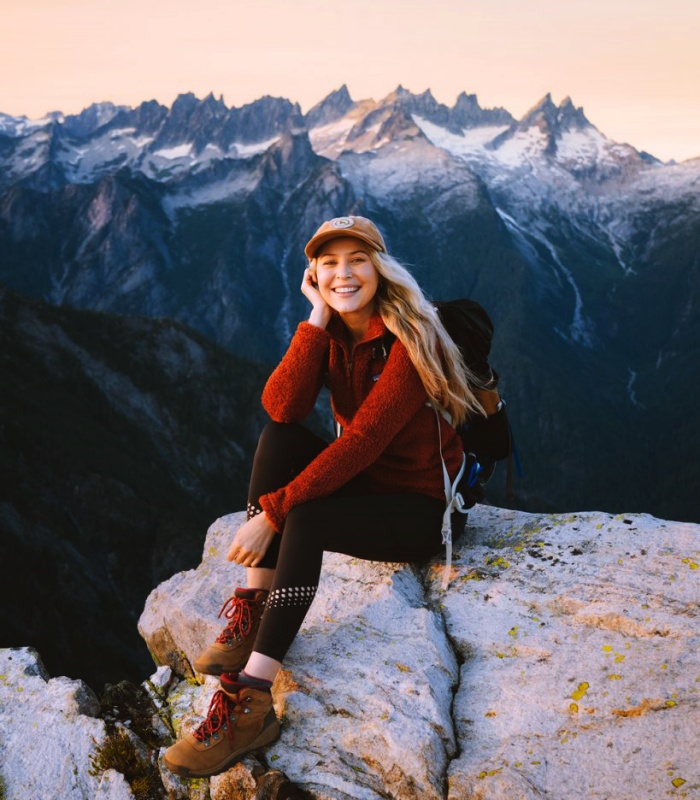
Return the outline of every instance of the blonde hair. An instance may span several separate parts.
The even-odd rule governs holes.
[[[374,298],[376,307],[386,326],[404,345],[431,402],[449,414],[453,425],[460,425],[473,415],[487,416],[472,387],[483,390],[484,384],[465,364],[460,350],[446,331],[435,307],[425,296],[418,283],[405,266],[392,256],[368,246],[366,251],[379,276],[379,285]],[[311,269],[315,274],[318,255],[308,261]]]
[[[448,412],[454,425],[463,424],[470,415],[477,414],[484,417],[485,413],[472,388],[481,386],[481,382],[465,365],[461,352],[443,326],[436,309],[425,296],[416,280],[402,264],[389,254],[370,249],[369,253],[370,259],[380,275],[380,284],[375,296],[376,308],[386,326],[405,346],[409,356],[416,369],[431,402]]]

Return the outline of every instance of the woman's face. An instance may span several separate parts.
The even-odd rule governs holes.
[[[343,237],[326,242],[318,252],[316,264],[316,280],[320,294],[328,305],[342,315],[360,312],[371,313],[374,308],[374,299],[379,283],[379,274],[370,259],[367,246],[357,238]]]

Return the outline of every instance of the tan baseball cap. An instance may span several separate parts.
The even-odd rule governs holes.
[[[315,257],[321,245],[332,239],[344,237],[351,237],[359,239],[379,251],[386,252],[386,247],[382,235],[374,224],[367,218],[360,216],[348,216],[331,219],[323,223],[305,246],[305,254],[310,259]]]

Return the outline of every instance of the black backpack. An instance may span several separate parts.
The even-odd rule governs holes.
[[[514,453],[513,439],[505,404],[498,391],[499,375],[489,364],[489,358],[493,334],[493,324],[484,307],[469,298],[450,301],[436,301],[434,305],[447,332],[461,351],[465,364],[480,382],[480,386],[471,387],[488,416],[475,415],[457,429],[462,441],[467,460],[465,472],[458,488],[465,502],[465,508],[483,500],[486,482],[493,476],[498,461],[508,460],[507,488],[509,499],[512,500],[512,465]]]

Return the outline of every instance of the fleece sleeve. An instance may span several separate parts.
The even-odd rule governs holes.
[[[321,452],[297,477],[284,487],[259,499],[276,531],[282,531],[286,517],[292,508],[304,502],[331,494],[350,479],[376,461],[396,435],[415,415],[427,401],[427,395],[420,379],[403,345],[397,341],[392,348],[389,358],[380,378],[359,408],[350,424],[344,427],[342,435]]]
[[[326,330],[303,321],[298,327],[283,358],[268,380],[263,391],[262,400],[263,406],[273,421],[287,423],[300,422],[307,417],[313,408],[321,388],[327,367],[330,336]]]

